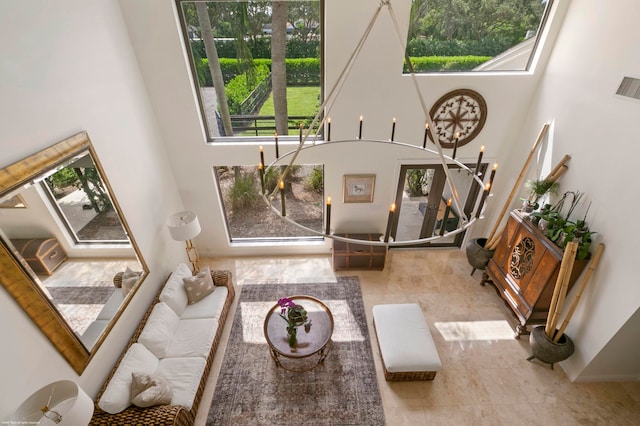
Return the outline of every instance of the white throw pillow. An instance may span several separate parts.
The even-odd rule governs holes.
[[[159,364],[159,359],[143,345],[139,343],[135,343],[130,346],[108,384],[97,405],[104,411],[111,414],[116,414],[126,409],[131,403],[131,395],[132,373],[133,371],[151,374],[155,372]]]
[[[206,297],[201,301],[195,304],[188,306],[180,317],[182,319],[211,318],[220,319],[220,315],[224,308],[224,307],[228,293],[228,289],[225,287],[220,287],[216,286],[214,292]]]
[[[187,277],[183,278],[183,282],[187,295],[189,305],[196,303],[201,300],[214,291],[214,283],[210,271],[209,266],[205,266],[198,274],[192,277]]]
[[[164,302],[158,302],[154,307],[138,339],[138,342],[144,344],[146,348],[155,354],[159,358],[165,357],[179,323],[180,319],[174,311]]]
[[[176,269],[169,278],[162,291],[159,298],[162,301],[168,304],[178,316],[181,316],[188,304],[188,298],[183,283],[183,278],[192,276],[191,270],[184,264],[179,264]]]
[[[123,274],[122,279],[122,291],[125,296],[131,291],[140,278],[141,272],[134,271],[127,266]]]
[[[132,385],[131,389],[132,403],[139,407],[149,407],[157,405],[171,404],[172,394],[171,388],[167,380],[160,376],[137,372],[132,372]]]

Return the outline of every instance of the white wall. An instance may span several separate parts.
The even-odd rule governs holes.
[[[91,396],[96,394],[160,284],[184,253],[182,245],[171,240],[165,226],[166,216],[182,207],[162,143],[163,138],[157,127],[128,37],[118,3],[111,0],[92,1],[70,0],[52,2],[47,0],[27,0],[18,2],[0,1],[0,117],[0,165],[5,166],[83,130],[88,132],[151,272],[118,324],[83,374],[79,377],[4,290],[0,290],[0,328],[1,354],[0,375],[3,379],[0,394],[0,418],[5,419],[32,392],[48,382],[63,379],[76,380]]]
[[[637,121],[640,116],[640,102],[614,96],[623,76],[640,76],[640,27],[636,24],[640,12],[640,3],[635,0],[621,0],[611,3],[573,0],[536,96],[522,128],[522,138],[533,139],[540,122],[555,120],[552,154],[555,162],[565,154],[570,154],[569,170],[561,180],[561,190],[579,190],[586,193],[586,201],[592,203],[587,219],[592,229],[598,232],[597,240],[606,243],[604,255],[566,332],[576,342],[576,353],[562,365],[571,378],[581,380],[625,379],[637,381],[640,376],[640,317],[637,313],[640,303],[640,289],[635,268],[637,257],[635,237],[640,234],[640,227],[634,213],[640,205],[640,191],[636,184],[638,145]],[[613,338],[620,329],[623,338]]]

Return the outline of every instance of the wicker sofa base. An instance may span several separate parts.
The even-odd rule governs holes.
[[[384,376],[386,381],[403,381],[426,380],[432,380],[435,378],[437,371],[408,372],[389,372],[383,366],[384,370]]]
[[[382,367],[383,365],[384,376],[386,381],[404,381],[427,380],[433,380],[436,376],[437,371],[418,371],[396,372],[389,372],[384,364],[384,360],[381,356]],[[381,354],[380,345],[378,339],[378,349]],[[375,321],[374,323],[374,331],[375,329]]]

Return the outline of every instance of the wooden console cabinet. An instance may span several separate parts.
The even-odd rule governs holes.
[[[383,270],[386,258],[386,247],[379,245],[369,245],[346,242],[337,239],[333,241],[333,262],[334,270],[364,269]],[[336,234],[336,236],[359,240],[372,241],[379,241],[381,234],[373,233],[371,234]]]
[[[558,247],[517,211],[513,211],[510,215],[493,257],[489,262],[483,275],[481,285],[487,282],[492,283],[506,304],[513,312],[519,323],[516,328],[516,339],[522,334],[530,333],[526,326],[546,323],[551,300],[563,255],[563,250]],[[586,265],[587,260],[575,260],[569,286],[573,285]]]

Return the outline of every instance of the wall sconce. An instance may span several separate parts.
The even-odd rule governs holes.
[[[186,250],[189,261],[192,265],[194,274],[198,273],[200,269],[199,262],[199,256],[196,248],[193,244],[192,239],[196,237],[202,231],[196,214],[189,211],[183,211],[172,215],[168,218],[167,223],[172,239],[186,242]]]

